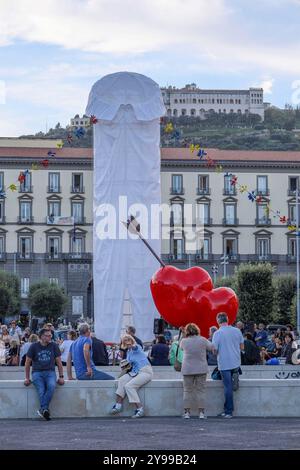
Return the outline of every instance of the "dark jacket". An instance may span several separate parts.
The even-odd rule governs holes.
[[[153,344],[151,351],[151,356],[150,361],[151,359],[151,364],[155,366],[159,366],[170,365],[168,357],[169,355],[169,346],[166,344],[162,343],[158,343],[154,345]]]
[[[246,339],[244,341],[244,354],[242,351],[241,357],[242,361],[242,365],[254,365],[260,363],[260,352],[258,347],[253,341]]]
[[[105,343],[101,340],[97,338],[93,337],[92,338],[92,355],[93,361],[96,366],[104,366],[109,365],[109,362],[107,349]]]
[[[288,343],[290,344],[284,344],[282,348],[281,355],[282,357],[286,357],[286,364],[292,364],[292,354],[293,354],[295,350],[292,346],[292,343]]]

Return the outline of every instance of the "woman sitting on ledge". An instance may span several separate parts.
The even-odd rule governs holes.
[[[138,345],[133,337],[127,334],[122,337],[121,342],[121,349],[127,350],[127,354],[126,358],[130,366],[127,372],[118,379],[118,387],[116,393],[116,402],[113,406],[110,413],[115,415],[122,411],[122,404],[126,394],[130,403],[134,403],[136,407],[136,410],[132,418],[139,418],[144,416],[144,410],[137,392],[137,390],[147,383],[151,381],[153,376],[153,371],[146,354],[143,350],[140,345]]]

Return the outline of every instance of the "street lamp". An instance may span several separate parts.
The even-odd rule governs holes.
[[[297,277],[296,296],[296,300],[297,322],[297,326],[298,336],[300,333],[300,305],[299,286],[299,274],[300,276],[299,267],[300,254],[299,250],[300,246],[299,239],[300,234],[299,231],[299,191],[298,186],[297,184],[296,195],[296,273]]]
[[[226,273],[227,275],[226,268],[226,267],[229,262],[228,259],[229,261],[229,256],[224,254],[224,255],[221,256],[221,265],[223,265],[223,277],[226,278]]]
[[[214,280],[214,284],[216,283],[218,270],[219,269],[218,265],[214,264],[211,269],[213,274]]]

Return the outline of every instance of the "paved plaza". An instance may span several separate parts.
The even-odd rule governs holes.
[[[1,427],[6,431],[1,434],[0,449],[12,450],[16,449],[53,450],[118,450],[197,450],[234,449],[238,450],[255,449],[275,449],[279,450],[290,449],[300,449],[300,418],[235,418],[231,420],[212,418],[203,421],[196,418],[188,420],[177,418],[146,418],[139,420],[133,420],[128,418],[88,419],[57,419],[50,422],[35,420],[1,420]]]

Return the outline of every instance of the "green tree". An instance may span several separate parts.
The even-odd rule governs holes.
[[[0,312],[1,316],[11,315],[11,316],[19,314],[20,304],[20,289],[18,277],[14,275],[9,274],[4,271],[0,271]]]
[[[275,294],[274,317],[274,322],[282,324],[286,324],[291,322],[291,318],[292,312],[291,313],[293,299],[296,293],[296,278],[291,275],[283,275],[281,276],[276,276],[273,283],[275,288]]]
[[[28,299],[32,314],[38,317],[46,317],[47,321],[56,321],[64,312],[64,310],[68,302],[68,298],[65,294],[63,289],[58,286],[54,284],[51,284],[46,281],[43,281],[38,283],[34,284],[30,287]]]
[[[272,265],[267,263],[265,264],[241,264],[236,271],[236,279],[237,293],[239,300],[239,316],[244,322],[253,321],[257,323],[262,322],[267,324],[272,321],[274,298],[274,292],[275,290],[272,282],[273,270]]]
[[[234,290],[236,290],[236,277],[234,276],[229,276],[225,278],[223,277],[221,277],[217,278],[216,282],[214,285],[215,288],[222,287],[228,287]]]

